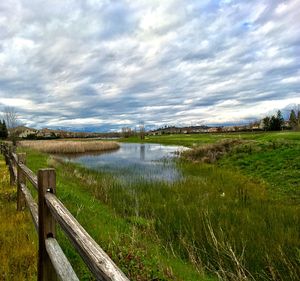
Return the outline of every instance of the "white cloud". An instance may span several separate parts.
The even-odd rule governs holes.
[[[296,0],[282,1],[205,1],[182,0],[100,1],[57,0],[49,2],[34,0],[8,0],[0,2],[0,107],[15,106],[26,124],[38,127],[61,126],[110,128],[115,129],[124,125],[133,126],[143,119],[147,125],[236,122],[262,116],[264,112],[293,103],[299,103],[300,89],[299,71],[300,67],[300,20],[299,16],[300,2]]]

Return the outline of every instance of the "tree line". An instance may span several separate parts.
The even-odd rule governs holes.
[[[271,116],[266,116],[266,117],[262,119],[263,125],[263,129],[267,131],[278,131],[283,129],[285,125],[285,121],[282,114],[280,110],[278,110],[276,114]],[[299,130],[300,128],[300,110],[298,109],[292,109],[290,112],[288,122],[290,129]]]
[[[267,115],[264,119],[263,117],[263,126],[264,130],[269,131],[277,131],[282,129],[284,124],[284,119],[280,110],[278,110],[276,115],[268,116]]]

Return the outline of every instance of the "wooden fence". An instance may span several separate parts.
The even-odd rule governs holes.
[[[92,238],[56,196],[56,178],[55,169],[40,169],[36,176],[26,165],[26,153],[15,153],[13,147],[1,143],[0,148],[10,172],[10,185],[17,184],[17,210],[20,211],[27,205],[31,214],[35,228],[38,233],[39,250],[38,255],[38,273],[37,280],[40,281],[66,280],[71,281],[79,280],[72,267],[62,250],[56,239],[56,223],[58,223],[97,280],[106,281],[110,280],[119,281],[129,280],[102,249]],[[35,202],[30,191],[26,185],[27,179],[38,192],[38,203]]]

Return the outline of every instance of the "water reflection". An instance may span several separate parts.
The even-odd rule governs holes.
[[[142,144],[140,146],[140,159],[141,161],[145,161],[145,146],[146,145]]]
[[[158,144],[141,144],[121,143],[118,150],[99,153],[95,153],[70,155],[62,155],[63,159],[73,162],[79,163],[89,168],[112,173],[127,181],[150,180],[156,180],[173,181],[177,179],[181,176],[174,163],[173,159],[176,155],[175,152],[185,149],[179,146],[165,146]]]

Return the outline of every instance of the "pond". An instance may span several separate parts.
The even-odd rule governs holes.
[[[143,180],[153,181],[154,180],[171,182],[181,177],[181,173],[177,168],[173,160],[179,155],[177,153],[187,148],[180,146],[167,146],[159,144],[124,143],[120,143],[120,148],[117,150],[99,153],[85,154],[62,155],[63,160],[78,163],[88,168],[100,171],[108,172],[128,182]]]

